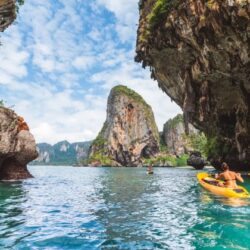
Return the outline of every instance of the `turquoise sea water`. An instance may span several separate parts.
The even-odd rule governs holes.
[[[197,171],[189,169],[179,169],[161,168],[155,169],[155,175],[145,175],[145,169],[139,168],[86,168],[33,166],[29,169],[36,178],[18,182],[8,183],[0,181],[0,249],[87,249],[218,249],[250,249],[250,206],[248,201],[236,200],[230,200],[226,198],[220,198],[208,193],[199,186],[196,181],[196,175]],[[246,180],[246,186],[250,191],[250,179]]]

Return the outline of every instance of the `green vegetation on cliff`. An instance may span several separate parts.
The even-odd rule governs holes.
[[[107,127],[107,122],[104,122],[103,126],[101,130],[95,140],[93,141],[92,146],[96,146],[100,147],[101,146],[105,146],[103,145],[107,142],[106,141],[103,135]]]
[[[152,30],[154,29],[156,25],[157,25],[166,18],[166,16],[171,9],[178,7],[178,5],[182,2],[179,0],[157,0],[154,5],[151,12],[150,13],[147,17],[149,24],[149,29]]]
[[[91,155],[87,162],[89,164],[97,162],[98,163],[103,166],[111,166],[112,164],[112,160],[107,156],[100,152],[96,152],[92,155]]]
[[[232,146],[231,146],[227,143],[220,141],[219,141],[218,137],[214,136],[207,139],[206,149],[205,147],[206,153],[206,155],[209,159],[212,156],[219,157],[227,155],[229,155],[232,149]]]
[[[165,20],[167,15],[173,8],[177,8],[178,6],[181,2],[180,0],[155,0],[153,6],[152,8],[151,6],[151,11],[147,14],[146,19],[147,24],[144,27],[138,39],[142,42],[147,42],[148,39],[155,29],[155,27]],[[139,3],[139,9],[143,9],[145,1],[147,0],[141,0]]]
[[[174,119],[169,119],[168,123],[170,128],[174,129],[175,128],[176,128],[179,123],[183,123],[182,124],[184,123],[184,119],[182,114],[178,114],[178,115],[173,118]]]
[[[18,14],[20,6],[24,4],[25,0],[16,0],[16,11]]]
[[[200,132],[196,134],[184,135],[183,135],[185,140],[187,141],[187,145],[192,148],[193,148],[194,151],[198,151],[205,157],[207,157],[208,153],[208,140],[204,133]]]
[[[131,89],[126,86],[122,85],[119,85],[115,86],[112,90],[112,92],[114,95],[119,94],[119,95],[122,94],[126,95],[135,100],[136,102],[141,103],[145,106],[151,109],[151,108],[145,101],[142,97],[142,96],[137,93]]]
[[[176,158],[172,155],[164,154],[162,154],[152,158],[146,159],[143,160],[143,164],[148,165],[152,165],[150,164],[157,166],[176,166]]]
[[[190,155],[185,154],[181,155],[182,156],[177,157],[173,155],[169,154],[165,153],[167,154],[161,154],[153,158],[145,159],[144,158],[143,164],[148,165],[153,164],[151,165],[160,166],[170,166],[174,167],[187,166],[187,160],[189,156]]]

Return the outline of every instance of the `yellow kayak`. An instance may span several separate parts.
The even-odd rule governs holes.
[[[224,197],[241,198],[249,198],[250,196],[247,190],[244,188],[240,186],[234,189],[233,188],[221,187],[218,186],[218,183],[224,183],[224,182],[211,177],[208,173],[203,172],[197,174],[197,178],[199,182],[204,188],[213,193],[217,195],[226,196]]]

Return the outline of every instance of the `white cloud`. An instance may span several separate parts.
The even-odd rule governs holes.
[[[26,120],[32,129],[31,130],[38,142],[47,142],[52,144],[65,139],[69,140],[71,142],[89,140],[95,138],[105,119],[106,113],[105,114],[106,106],[106,98],[91,94],[91,93],[85,95],[81,101],[74,99],[70,90],[65,90],[62,92],[55,93],[47,91],[47,92],[39,95],[39,89],[33,89],[35,94],[33,98],[36,100],[31,107],[31,101],[23,101],[19,102],[15,109],[18,114],[25,117]],[[33,112],[30,112],[31,108]]]
[[[4,44],[0,47],[1,58],[0,69],[0,84],[8,84],[12,81],[17,78],[18,79],[26,76],[27,74],[27,69],[26,64],[29,58],[29,53],[22,48],[22,37],[17,27],[13,27],[11,33],[9,33],[1,38],[1,42]]]
[[[95,58],[92,56],[78,56],[73,62],[73,66],[78,69],[80,70],[83,69],[83,70],[88,68],[95,62]]]
[[[147,70],[141,70],[141,66],[136,64],[132,61],[130,57],[130,53],[126,53],[128,57],[126,59],[122,57],[119,66],[114,69],[102,71],[92,76],[92,81],[102,85],[106,90],[110,90],[114,85],[121,84],[125,85],[139,93],[152,108],[154,112],[156,121],[158,126],[159,130],[162,130],[163,124],[170,118],[171,118],[177,114],[182,112],[180,108],[174,103],[170,99],[165,93],[158,88],[157,82],[150,79],[150,72]]]
[[[108,93],[115,84],[124,84],[138,92],[152,106],[160,131],[165,121],[181,110],[157,87],[157,82],[152,81],[149,77],[149,72],[143,69],[133,61],[134,51],[131,47],[135,42],[137,15],[137,1],[127,0],[114,1],[108,0],[98,0],[92,3],[70,0],[57,0],[53,1],[43,0],[29,0],[20,10],[20,19],[17,25],[11,26],[3,35],[1,40],[3,45],[0,49],[1,53],[0,68],[0,99],[6,99],[8,106],[15,105],[15,111],[26,119],[38,142],[55,143],[65,139],[71,142],[94,139],[101,128],[106,116],[106,106]],[[106,23],[105,18],[100,10],[103,6],[115,14],[116,19],[115,23]],[[86,8],[87,4],[91,5],[92,12]],[[126,41],[128,46],[123,46]]]
[[[135,26],[138,21],[138,0],[121,0],[117,1],[111,0],[97,0],[98,4],[105,6],[105,8],[114,13],[115,16],[117,20],[116,28],[116,32],[117,32],[120,38],[121,42],[127,42],[132,40],[130,39],[135,39],[136,32],[135,30]]]

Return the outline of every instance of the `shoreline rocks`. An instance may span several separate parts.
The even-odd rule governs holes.
[[[207,165],[207,161],[202,157],[200,152],[192,152],[191,151],[190,156],[187,161],[187,163],[188,165],[193,167],[197,170],[201,170],[202,169]]]
[[[8,109],[4,107],[0,107],[0,180],[16,180],[28,178],[32,177],[27,168],[27,164],[36,158],[38,155],[36,148],[35,140],[32,134],[28,131],[28,126],[24,128],[23,123],[20,123],[20,117],[12,110]]]

